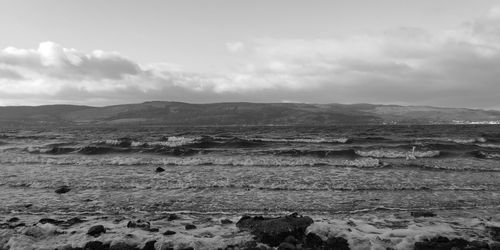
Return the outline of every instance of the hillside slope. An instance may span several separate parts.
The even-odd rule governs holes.
[[[0,107],[0,124],[53,124],[68,125],[77,124],[100,125],[136,124],[147,125],[187,125],[191,126],[214,125],[325,125],[348,124],[434,124],[484,122],[495,122],[500,121],[500,111],[492,111],[457,108],[442,108],[422,106],[409,106],[358,104],[347,105],[343,104],[311,104],[289,103],[227,103],[193,104],[177,102],[147,102],[139,104],[129,104],[99,107],[64,105],[31,106],[22,106]]]

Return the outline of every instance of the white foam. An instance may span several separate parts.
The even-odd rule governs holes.
[[[290,139],[270,138],[259,138],[257,139],[252,139],[254,140],[258,140],[266,142],[280,142],[287,143],[285,142],[294,143],[347,143],[349,139],[347,138],[302,138]]]
[[[440,155],[440,151],[434,151],[436,150],[428,151],[413,151],[415,152],[387,149],[376,149],[374,150],[356,150],[355,153],[360,156],[364,157],[387,158],[406,158],[410,154],[417,158],[426,158],[435,157]]]

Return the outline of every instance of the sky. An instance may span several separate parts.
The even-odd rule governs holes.
[[[500,109],[500,5],[497,0],[426,0],[416,1],[392,0],[171,0],[0,0],[0,105],[80,104],[97,106],[158,100],[198,103],[239,101],[262,102],[364,103],[414,105]]]

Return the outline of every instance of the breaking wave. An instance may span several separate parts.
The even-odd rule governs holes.
[[[372,150],[356,150],[355,153],[360,156],[364,157],[385,158],[426,158],[436,157],[440,156],[441,152],[436,150],[426,151],[404,151],[392,149],[376,149]]]

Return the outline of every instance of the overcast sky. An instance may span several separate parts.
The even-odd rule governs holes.
[[[100,105],[140,102],[154,100],[194,102],[198,103],[232,101],[332,103],[372,103],[500,109],[500,6],[497,0],[426,0],[414,1],[392,0],[185,0],[135,0],[0,0],[0,105],[31,105],[61,103]]]

